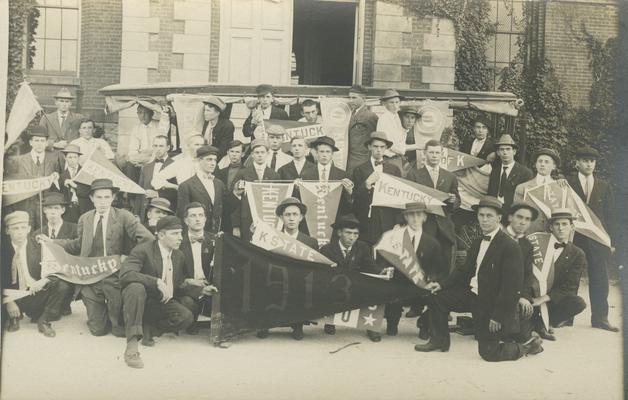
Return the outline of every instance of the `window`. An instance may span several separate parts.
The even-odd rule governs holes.
[[[79,34],[80,27],[79,0],[37,0],[40,15],[37,19],[37,26],[35,32],[35,51],[32,70],[53,73],[76,74],[78,66]]]
[[[489,43],[487,51],[487,58],[488,64],[493,72],[492,89],[497,91],[501,82],[501,72],[517,56],[519,49],[517,42],[518,37],[524,34],[524,18],[523,9],[525,1],[517,0],[489,0],[491,7],[489,17],[495,28],[494,36],[489,39]]]

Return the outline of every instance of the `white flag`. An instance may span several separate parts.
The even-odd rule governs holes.
[[[6,124],[6,132],[8,136],[5,145],[5,152],[26,128],[39,111],[43,111],[35,96],[27,82],[23,82],[20,86]]]

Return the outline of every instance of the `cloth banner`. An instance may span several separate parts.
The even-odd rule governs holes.
[[[83,285],[89,285],[98,282],[116,272],[120,269],[121,261],[121,257],[117,255],[98,257],[79,257],[68,254],[62,247],[56,244],[43,242],[42,245],[42,276],[52,275],[71,283]]]
[[[121,172],[112,162],[108,160],[100,150],[96,149],[85,161],[74,179],[75,181],[89,186],[96,178],[106,178],[111,179],[114,185],[124,192],[138,194],[146,194],[144,189]]]
[[[424,202],[428,207],[428,212],[443,216],[445,215],[441,207],[445,205],[444,200],[448,198],[448,194],[432,188],[404,179],[389,174],[383,173],[375,184],[373,195],[373,200],[371,206],[378,206],[401,209],[405,208],[405,204],[412,202]]]
[[[384,233],[379,242],[375,245],[374,249],[380,254],[398,270],[415,284],[418,288],[424,288],[427,282],[424,270],[421,267],[409,235],[407,227],[397,227]]]
[[[3,289],[2,294],[2,304],[7,304],[5,303],[13,302],[27,296],[31,295],[31,292],[28,290],[6,289]]]
[[[47,190],[53,183],[59,190],[58,178],[58,174],[54,173],[49,176],[31,179],[5,180],[2,183],[2,198],[3,206],[7,206],[29,198],[37,194],[42,191]]]
[[[275,213],[276,208],[280,202],[291,196],[293,192],[294,183],[251,182],[246,182],[245,189],[249,204],[254,225],[261,220],[270,226],[278,229],[282,229],[282,223]]]
[[[216,260],[213,281],[219,292],[212,297],[211,336],[213,342],[220,342],[247,332],[281,326],[302,321],[311,321],[344,311],[357,309],[375,304],[385,304],[397,301],[405,301],[417,296],[418,289],[413,284],[385,281],[364,275],[356,271],[329,267],[323,264],[303,261],[273,253],[229,235],[219,235],[216,244]]]
[[[272,125],[278,125],[282,127],[287,131],[283,138],[283,143],[289,143],[292,138],[299,135],[305,138],[308,143],[318,137],[325,136],[325,132],[323,129],[323,125],[318,123],[302,122],[287,120],[279,120],[272,119],[268,120],[264,120],[265,129],[269,129]]]
[[[348,104],[348,99],[338,98],[322,98],[320,102],[323,125],[323,130],[326,136],[333,138],[337,148],[341,150],[334,153],[334,162],[336,166],[342,169],[346,169],[348,154],[348,134],[349,124],[351,117],[351,109]]]
[[[576,217],[574,221],[575,231],[610,248],[611,246],[611,240],[598,217],[594,213],[582,200],[578,195],[571,187],[563,188],[557,182],[553,182],[532,188],[526,191],[524,195],[524,200],[530,202],[544,214],[548,219],[551,215],[551,210],[559,207],[570,209]]]
[[[304,244],[284,233],[279,231],[260,221],[256,226],[251,239],[251,243],[267,251],[280,255],[293,258],[297,260],[321,263],[331,266],[334,263],[316,250]]]
[[[465,210],[472,211],[471,206],[479,203],[480,198],[488,193],[488,188],[490,176],[490,165],[488,169],[475,167],[459,170],[454,173],[458,180],[458,189],[461,200],[461,208]]]
[[[385,306],[383,305],[374,305],[372,306],[364,307],[359,309],[349,310],[331,315],[327,316],[319,321],[323,323],[343,327],[347,327],[359,329],[361,330],[380,331],[382,327],[384,318]]]
[[[313,237],[317,240],[320,247],[326,244],[330,241],[332,233],[331,225],[335,220],[338,209],[343,188],[342,182],[338,181],[316,182],[306,182],[302,181],[297,184],[302,202],[307,206],[307,211],[305,218],[309,233]]]
[[[557,241],[552,234],[544,232],[539,232],[528,235],[527,238],[533,246],[533,274],[535,279],[532,283],[535,297],[545,296],[552,288],[554,279],[554,256],[555,250],[554,245]],[[550,329],[549,320],[549,315],[547,303],[543,303],[540,308],[542,319],[547,329]]]
[[[177,117],[177,127],[182,145],[186,143],[188,137],[195,135],[202,135],[203,133],[202,128],[205,121],[204,118],[204,105],[202,101],[205,96],[180,94],[172,94],[167,97],[171,101]],[[182,146],[183,151],[187,152],[186,146]]]
[[[453,172],[470,168],[483,165],[487,163],[487,161],[483,159],[472,156],[468,154],[444,147],[443,148],[442,156],[441,160],[440,167],[448,171]]]
[[[27,82],[21,83],[13,104],[7,121],[5,126],[5,130],[7,135],[7,139],[5,143],[4,150],[6,151],[27,127],[29,124],[38,113],[43,110],[36,98],[30,86]]]

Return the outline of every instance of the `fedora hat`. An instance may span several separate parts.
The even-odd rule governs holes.
[[[503,214],[503,205],[501,201],[495,197],[486,195],[488,196],[483,196],[480,200],[478,204],[470,206],[476,213],[481,207],[487,207],[495,209],[498,213]]]
[[[517,202],[513,202],[510,207],[507,214],[511,215],[513,214],[520,209],[528,209],[532,214],[532,221],[536,220],[538,217],[539,212],[536,208],[525,202],[519,201]]]
[[[367,146],[373,142],[375,140],[379,140],[384,142],[388,148],[392,147],[393,143],[393,142],[388,139],[386,132],[375,131],[370,134],[369,138],[365,141],[364,145]]]
[[[156,208],[164,211],[172,215],[175,213],[171,210],[171,205],[169,200],[165,199],[166,198],[154,197],[156,198],[152,198],[147,208],[148,209],[152,208]]]
[[[112,180],[107,178],[99,178],[94,180],[91,184],[90,189],[90,194],[97,190],[102,189],[111,189],[114,193],[120,190],[119,189],[118,187],[114,186]]]
[[[559,167],[561,163],[561,160],[558,154],[555,150],[548,148],[541,148],[534,154],[533,161],[536,162],[539,156],[544,155],[551,157],[555,162],[556,163],[556,167]]]
[[[68,88],[62,87],[53,97],[56,99],[62,98],[65,99],[75,99],[75,96],[72,95]]]
[[[74,153],[80,155],[84,154],[80,151],[80,150],[79,146],[74,144],[68,144],[65,148],[61,150],[61,152],[66,153]]]
[[[352,214],[348,214],[342,216],[336,221],[331,225],[332,229],[341,229],[345,228],[352,229],[359,229],[360,223],[358,219]]]
[[[579,148],[576,152],[576,159],[588,158],[596,160],[600,158],[600,154],[596,149],[589,146],[584,146]]]
[[[405,99],[405,97],[400,95],[395,89],[387,89],[384,93],[380,98],[381,101],[384,101],[392,98],[397,97],[401,100]]]
[[[322,144],[330,146],[334,152],[340,151],[339,150],[335,145],[335,140],[332,138],[328,136],[320,136],[322,137],[317,137],[315,140],[310,143],[310,147],[313,148],[317,148],[317,146]]]
[[[226,109],[226,105],[223,100],[218,97],[214,96],[210,96],[207,98],[205,98],[201,101],[205,104],[208,104],[212,105],[216,107],[222,112]]]
[[[426,212],[427,210],[427,205],[423,202],[413,202],[409,203],[406,203],[404,209],[402,210],[402,214],[414,212]]]
[[[46,128],[38,125],[31,128],[30,128],[29,132],[29,136],[32,137],[47,137],[49,136]]]
[[[282,215],[284,210],[289,206],[293,205],[297,206],[300,210],[302,215],[305,215],[307,211],[307,207],[298,199],[294,197],[289,197],[281,202],[277,207],[276,209],[276,213],[277,217]]]
[[[494,144],[495,149],[502,145],[506,145],[511,146],[514,148],[518,148],[517,144],[509,134],[504,134],[500,136],[500,137]]]
[[[572,221],[576,219],[576,215],[575,217],[572,212],[569,208],[557,208],[553,210],[552,210],[550,218],[548,219],[548,223],[550,223],[558,219],[568,219]]]
[[[63,194],[56,192],[48,192],[50,193],[46,193],[44,197],[42,206],[44,207],[58,205],[62,205],[64,206],[68,204],[63,195]]]

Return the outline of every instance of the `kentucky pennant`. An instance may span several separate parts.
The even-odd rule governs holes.
[[[293,191],[294,183],[251,182],[246,182],[245,189],[249,204],[254,225],[260,220],[271,226],[281,229],[282,225],[281,221],[275,213],[275,211],[280,202],[291,196]]]
[[[300,181],[298,185],[302,202],[307,206],[307,212],[305,218],[310,235],[318,241],[320,247],[330,242],[332,231],[331,225],[334,221],[337,213],[343,188],[341,181],[315,182],[306,182]]]
[[[424,202],[428,207],[428,212],[443,216],[444,214],[441,207],[445,205],[444,200],[448,198],[448,194],[432,188],[404,179],[383,173],[375,184],[374,188],[372,206],[379,206],[392,208],[403,209],[407,203],[414,202]]]
[[[554,245],[557,241],[552,234],[543,232],[538,232],[527,236],[527,238],[533,246],[533,274],[535,279],[533,285],[534,295],[538,297],[546,295],[552,289],[554,278],[554,254],[555,250]],[[541,314],[544,324],[549,330],[549,314],[546,302],[541,305]]]
[[[395,228],[383,234],[379,242],[375,245],[374,249],[396,268],[400,272],[420,288],[424,288],[426,284],[426,275],[420,265],[406,227],[402,228]]]
[[[2,202],[3,206],[7,206],[29,198],[37,194],[42,191],[47,190],[53,183],[59,189],[58,178],[58,174],[54,173],[49,176],[31,179],[5,180],[2,183]]]
[[[98,282],[119,270],[121,262],[120,255],[97,257],[79,257],[68,254],[62,247],[56,244],[43,242],[42,245],[42,276],[54,275],[63,280],[71,283],[83,285],[89,285]]]
[[[77,182],[89,185],[97,178],[106,178],[111,179],[114,185],[118,187],[124,192],[138,194],[146,194],[145,190],[140,186],[121,172],[113,163],[106,158],[100,150],[95,150],[85,161],[78,173],[74,179]]]
[[[323,129],[323,125],[318,123],[302,122],[287,120],[277,120],[272,119],[264,121],[265,129],[268,130],[273,125],[278,125],[282,127],[287,131],[283,138],[283,142],[289,142],[294,137],[298,135],[302,136],[307,142],[312,141],[318,137],[325,136],[325,133]]]
[[[481,197],[487,194],[490,175],[484,168],[468,168],[466,169],[459,170],[454,173],[458,180],[458,188],[461,201],[461,208],[465,210],[472,211],[472,206],[478,204]]]

